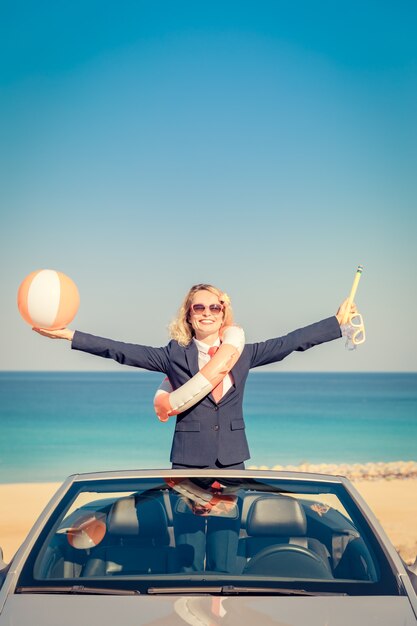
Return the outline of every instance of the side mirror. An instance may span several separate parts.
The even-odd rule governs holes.
[[[8,563],[5,563],[3,555],[3,551],[1,547],[0,548],[0,571],[6,568],[7,564]]]
[[[407,565],[405,566],[408,574],[410,578],[412,585],[416,592],[417,594],[417,557],[412,565]]]
[[[5,563],[3,555],[3,551],[1,547],[0,548],[0,590],[2,586],[6,577],[9,567],[9,565]]]

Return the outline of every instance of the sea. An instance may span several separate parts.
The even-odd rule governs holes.
[[[134,372],[0,372],[0,483],[39,482],[60,482],[68,475],[81,472],[109,470],[170,467],[169,456],[176,418],[160,423],[153,412],[153,395],[162,379],[161,373]],[[361,463],[417,460],[417,373],[298,373],[261,371],[250,373],[245,391],[244,412],[251,457],[246,465],[297,465],[303,463]]]

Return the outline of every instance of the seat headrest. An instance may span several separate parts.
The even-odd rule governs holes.
[[[136,510],[134,496],[121,498],[113,504],[109,512],[107,524],[109,533],[120,535],[137,535],[139,530],[139,525]]]
[[[168,525],[166,513],[160,501],[154,498],[146,496],[129,497],[120,499],[114,503],[110,511],[108,519],[108,532],[117,535],[132,535],[151,538],[166,538]]]
[[[168,522],[165,509],[160,501],[153,497],[141,496],[136,499],[136,509],[139,522],[139,534],[141,537],[160,538],[166,538],[168,531]]]
[[[261,496],[254,501],[251,506],[248,513],[246,526],[247,534],[251,536],[279,536],[283,537],[306,536],[307,523],[305,514],[300,504],[294,499],[286,496],[266,497]]]

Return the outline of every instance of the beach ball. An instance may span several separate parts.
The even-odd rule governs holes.
[[[25,321],[32,326],[52,330],[66,327],[72,321],[76,314],[79,306],[79,294],[75,283],[67,276],[61,272],[53,270],[44,269],[30,273],[22,282],[18,291],[18,306],[20,313]]]
[[[106,529],[105,516],[102,514],[87,515],[81,516],[72,527],[67,530],[67,538],[69,543],[73,548],[80,549],[89,549],[98,545],[104,537],[106,533]]]

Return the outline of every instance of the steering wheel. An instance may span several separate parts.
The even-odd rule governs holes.
[[[252,558],[246,565],[243,571],[243,574],[270,576],[276,576],[296,578],[323,579],[334,579],[329,564],[312,551],[301,546],[288,544],[283,544],[269,546],[263,549]]]

